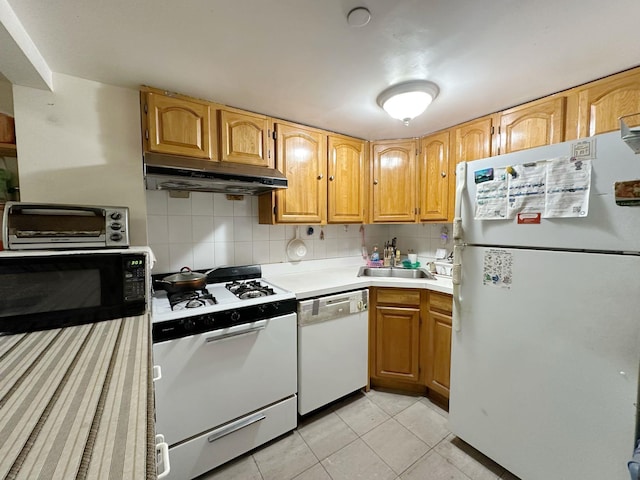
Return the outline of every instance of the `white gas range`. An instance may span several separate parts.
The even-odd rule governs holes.
[[[260,267],[254,266],[224,267],[207,272],[207,284],[203,290],[180,292],[181,299],[157,289],[152,298],[153,342],[154,363],[161,366],[162,378],[155,383],[156,397],[156,431],[164,435],[169,447],[171,470],[167,478],[184,480],[193,478],[296,427],[297,421],[297,352],[295,295],[263,280]],[[155,275],[154,281],[161,279],[164,275]]]
[[[178,293],[168,294],[157,281],[167,274],[153,275],[155,291],[152,300],[153,324],[177,320],[224,311],[249,312],[255,312],[260,313],[274,311],[283,301],[295,299],[295,294],[271,284],[261,278],[261,269],[259,265],[247,265],[249,266],[223,267],[208,271],[206,288],[197,290],[188,290]],[[257,305],[258,309],[246,309]],[[205,274],[206,270],[198,271]],[[191,319],[193,323],[198,319]],[[188,322],[187,327],[192,325]]]

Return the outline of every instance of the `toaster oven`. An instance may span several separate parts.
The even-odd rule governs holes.
[[[2,238],[5,250],[71,249],[96,248],[129,248],[129,212],[127,207],[74,205],[16,202],[7,202],[4,209]]]

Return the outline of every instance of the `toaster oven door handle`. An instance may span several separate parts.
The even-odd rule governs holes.
[[[29,204],[27,205],[12,205],[10,209],[11,212],[19,212],[29,214],[29,213],[38,214],[53,214],[57,215],[71,212],[71,211],[86,215],[92,213],[98,216],[103,216],[104,210],[101,208],[78,206],[73,205],[65,206],[58,205],[57,208],[52,208],[44,204]]]
[[[267,324],[267,320],[260,320],[260,321],[251,323],[246,325],[247,328],[243,328],[233,332],[225,333],[221,330],[219,334],[216,332],[211,332],[215,334],[206,338],[205,341],[207,343],[213,342],[224,339],[257,332],[266,328]]]
[[[208,442],[212,443],[221,438],[239,430],[247,427],[260,421],[264,420],[267,416],[262,413],[257,413],[249,417],[239,420],[217,430],[213,432],[213,434],[208,437]]]

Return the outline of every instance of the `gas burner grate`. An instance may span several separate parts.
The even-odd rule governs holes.
[[[225,287],[240,299],[248,299],[267,296],[276,294],[272,288],[262,284],[257,280],[242,282],[236,281],[226,284]]]
[[[206,289],[175,293],[168,296],[169,302],[172,310],[179,310],[202,307],[216,304],[218,303],[215,297]]]

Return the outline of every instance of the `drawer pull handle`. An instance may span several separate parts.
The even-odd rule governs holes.
[[[208,441],[211,443],[221,438],[239,430],[247,427],[260,421],[265,419],[267,416],[261,413],[257,413],[249,417],[239,420],[221,428],[208,437]]]
[[[154,372],[153,373],[152,379],[154,383],[162,378],[162,373],[161,366],[159,365],[154,365],[152,371]]]
[[[157,459],[156,461],[157,465],[161,465],[164,469],[156,475],[158,480],[166,477],[170,472],[169,448],[167,443],[164,440],[164,435],[156,435],[155,439],[156,443],[156,455]]]
[[[205,338],[205,342],[209,343],[224,339],[257,332],[266,328],[267,323],[266,319],[258,322],[253,326],[247,329],[242,330],[234,332],[217,335]]]

